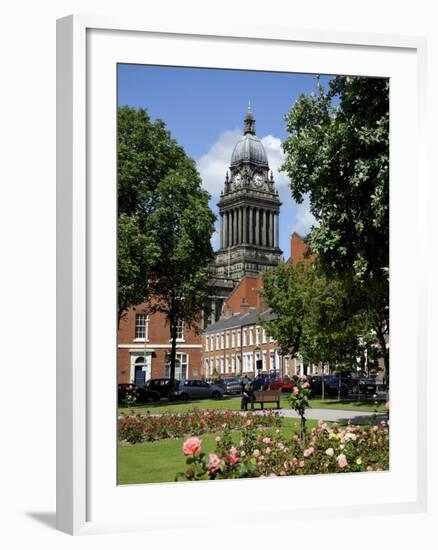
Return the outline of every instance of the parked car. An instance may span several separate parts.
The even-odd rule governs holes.
[[[359,382],[359,390],[361,394],[372,395],[376,394],[380,391],[383,391],[384,389],[383,381],[373,378],[362,378]]]
[[[322,395],[322,382],[324,378],[324,395],[332,397],[333,396],[338,396],[339,388],[339,380],[338,376],[334,375],[325,375],[323,376],[313,376],[309,377],[308,382],[309,382],[312,395]],[[348,396],[349,390],[348,386],[341,379],[340,392],[341,399]]]
[[[221,384],[219,384],[223,389],[225,394],[240,394],[242,390],[242,379],[239,377],[235,377],[233,378],[225,378],[223,379]]]
[[[218,399],[223,398],[224,390],[221,386],[214,384],[210,384],[203,380],[189,380],[185,379],[180,381],[176,387],[171,393],[170,397],[179,399],[183,401],[190,399],[194,399],[209,398]]]
[[[126,403],[127,396],[132,394],[134,403],[138,403],[157,402],[160,400],[160,394],[157,392],[146,388],[142,388],[134,384],[128,383],[122,383],[118,385],[118,405]]]
[[[179,380],[175,379],[173,381],[169,378],[160,378],[156,379],[149,379],[145,385],[145,389],[152,391],[158,392],[161,398],[170,398],[172,393],[179,384]]]
[[[285,377],[281,378],[275,379],[270,382],[269,389],[273,390],[277,390],[279,389],[283,392],[290,392],[292,391],[295,384],[293,380],[292,380],[288,377]]]

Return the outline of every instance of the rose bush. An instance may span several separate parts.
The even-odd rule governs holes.
[[[281,425],[281,416],[275,411],[265,411],[260,414],[249,413],[245,416],[238,412],[214,410],[207,410],[194,408],[186,413],[175,414],[169,413],[158,415],[140,415],[124,416],[118,420],[118,440],[133,444],[148,441],[183,437],[188,435],[197,436],[202,434],[219,432],[225,429],[232,430],[241,430],[247,421],[259,427],[277,427]]]
[[[289,399],[290,399],[291,406],[300,417],[300,435],[302,444],[304,445],[306,432],[306,421],[305,414],[306,410],[309,406],[309,400],[311,392],[310,385],[305,375],[301,375],[293,389]]]
[[[383,420],[379,425],[368,427],[328,425],[321,421],[310,432],[304,449],[299,436],[294,435],[288,440],[284,437],[279,429],[269,430],[265,427],[258,427],[251,421],[244,426],[239,444],[233,446],[231,430],[225,429],[220,437],[216,437],[216,450],[208,456],[202,453],[192,454],[186,461],[188,467],[186,471],[177,475],[176,479],[194,480],[209,479],[224,479],[248,477],[260,477],[347,472],[380,471],[389,469],[389,427]]]

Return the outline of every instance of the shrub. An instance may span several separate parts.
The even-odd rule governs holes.
[[[206,410],[194,408],[190,412],[178,414],[144,415],[123,416],[118,423],[118,439],[133,444],[148,441],[183,437],[188,435],[193,436],[226,430],[241,430],[249,419],[255,425],[261,427],[273,427],[281,425],[281,417],[276,411],[265,411],[261,414],[249,413],[245,416],[238,412],[214,410]]]
[[[233,447],[230,429],[224,430],[222,436],[217,438],[215,452],[207,456],[201,452],[190,455],[186,458],[187,470],[177,475],[176,479],[196,480],[207,479],[224,479],[250,477],[263,477],[346,472],[379,471],[389,469],[389,428],[385,422],[375,426],[366,428],[349,425],[344,429],[335,425],[329,426],[321,421],[311,431],[306,445],[303,450],[300,437],[295,434],[290,440],[286,440],[278,428],[273,434],[264,427],[257,427],[253,422],[248,421],[242,431],[242,436],[238,445]]]

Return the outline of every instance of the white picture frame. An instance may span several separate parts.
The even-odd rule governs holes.
[[[262,513],[271,519],[289,517],[292,512],[294,519],[420,511],[426,510],[426,381],[425,272],[421,262],[403,265],[403,246],[421,246],[425,239],[426,184],[424,155],[425,79],[425,39],[416,37],[339,33],[278,28],[205,28],[151,27],[142,22],[91,16],[71,16],[58,20],[57,33],[57,385],[57,529],[72,534],[168,528],[170,517],[174,527],[201,525],[204,517],[201,509],[196,516],[184,512],[202,499],[211,499],[211,515],[228,499],[235,500],[243,490],[255,507],[228,521],[250,521],[253,513]],[[267,498],[260,507],[254,499],[254,480],[169,484],[156,484],[149,486],[115,487],[116,458],[115,369],[101,367],[115,362],[115,324],[111,324],[115,301],[115,173],[116,159],[115,110],[115,75],[117,62],[280,70],[296,72],[389,76],[394,84],[391,95],[391,364],[398,367],[392,369],[391,472],[330,476],[306,476],[285,479],[257,480],[257,493],[263,491]],[[413,408],[408,416],[401,406],[402,380],[408,373],[405,362],[413,366]],[[306,500],[306,487],[318,484],[339,493],[331,505],[322,498],[316,508],[313,499]],[[278,483],[288,484],[300,498],[299,506],[284,498],[269,498],[279,492]],[[116,503],[122,493],[136,512],[128,514]],[[403,426],[411,432],[416,444],[409,447],[403,441]],[[242,52],[258,51],[257,62],[243,61]],[[408,350],[403,348],[408,329],[417,336]],[[96,311],[102,311],[102,326],[96,327]],[[403,225],[407,211],[411,216],[409,229]],[[409,146],[404,131],[409,131],[412,139]],[[293,50],[297,57],[291,61],[287,55]],[[166,509],[166,522],[159,520]],[[102,382],[97,393],[96,381]],[[411,185],[409,197],[405,186]],[[185,501],[181,507],[182,489]]]

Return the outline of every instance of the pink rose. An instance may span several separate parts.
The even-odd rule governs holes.
[[[308,389],[310,386],[311,385],[307,382],[306,381],[303,385],[303,388]]]
[[[299,463],[299,467],[302,468],[304,468],[304,464],[305,466],[304,460],[301,460]]]
[[[231,464],[236,464],[239,460],[239,459],[235,453],[231,453],[228,457]]]
[[[268,446],[265,450],[266,455],[267,454],[270,454],[271,452],[271,450]]]
[[[305,449],[303,453],[304,457],[308,457],[314,453],[314,448],[312,447],[308,447],[310,448]]]
[[[257,449],[256,448],[253,452],[253,456],[256,457],[256,458],[260,456],[260,451]]]
[[[201,440],[195,437],[193,437],[186,440],[183,445],[183,454],[187,456],[190,455],[194,455],[199,452],[200,452],[202,444]]]
[[[286,474],[287,473],[283,470],[281,471],[280,472],[280,476],[285,476]]]
[[[295,386],[293,389],[293,391],[294,395],[298,395],[299,391],[299,388]]]
[[[271,439],[268,437],[264,437],[262,441],[264,442],[262,443],[269,444],[271,443]]]
[[[348,464],[346,457],[344,454],[340,454],[337,458],[337,462],[339,467],[342,468],[346,467]]]
[[[212,473],[216,473],[220,466],[220,461],[219,457],[215,454],[210,452],[209,457],[208,470]]]
[[[305,375],[301,375],[300,378],[301,381],[303,382],[307,381],[307,376]]]
[[[252,422],[251,420],[246,420],[245,425],[247,427],[251,426]]]
[[[367,466],[367,471],[369,472],[373,471],[373,470],[372,466],[368,465],[370,466]]]

